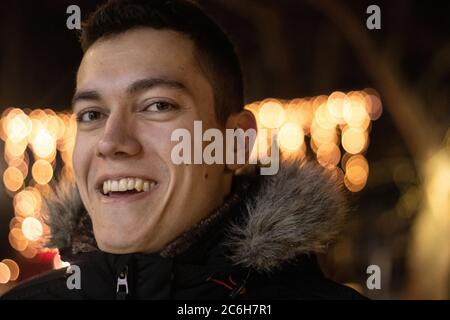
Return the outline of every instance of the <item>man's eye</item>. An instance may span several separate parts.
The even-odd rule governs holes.
[[[102,117],[102,114],[100,112],[91,110],[89,111],[83,112],[77,115],[77,119],[76,117],[77,122],[90,122],[98,120]]]
[[[172,104],[168,102],[162,101],[157,101],[159,102],[155,102],[146,107],[145,111],[158,112],[163,112],[168,111],[172,109],[176,109],[176,107]]]

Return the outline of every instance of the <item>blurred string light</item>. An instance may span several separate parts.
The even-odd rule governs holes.
[[[10,278],[9,276],[9,281],[15,281],[18,279],[20,272],[20,270],[18,264],[14,261],[10,259],[4,259],[4,260],[0,262],[2,263],[8,267]]]
[[[364,154],[369,144],[369,133],[371,129],[371,123],[379,118],[382,113],[381,101],[376,91],[372,89],[367,89],[360,91],[353,91],[346,93],[338,91],[334,92],[328,96],[324,95],[308,98],[288,100],[267,99],[262,101],[251,103],[245,107],[256,116],[258,128],[278,130],[277,139],[283,156],[305,157],[309,149],[321,165],[328,168],[338,168],[344,172],[343,181],[347,189],[353,192],[359,192],[365,187],[369,173],[369,166]],[[255,148],[260,148],[271,144],[261,139],[270,139],[270,135],[262,137],[258,136]]]
[[[0,263],[0,284],[5,284],[9,282],[11,278],[11,272],[9,268],[5,263],[1,262]]]
[[[382,108],[379,96],[373,88],[345,93],[338,91],[328,95],[284,101],[271,98],[249,104],[245,107],[256,115],[258,128],[277,129],[277,141],[283,156],[305,157],[308,151],[312,152],[321,165],[328,168],[339,168],[346,173],[343,177],[345,186],[352,192],[357,192],[363,189],[366,184],[369,172],[369,164],[363,155],[369,144],[369,134],[372,122],[381,116]],[[32,259],[41,254],[48,254],[49,250],[41,247],[49,228],[43,223],[42,210],[42,201],[50,190],[49,183],[54,179],[58,154],[62,166],[61,173],[64,177],[73,180],[72,154],[75,141],[76,125],[73,114],[65,113],[56,113],[50,109],[23,110],[19,108],[7,108],[0,117],[0,137],[4,142],[4,157],[7,167],[2,176],[3,183],[13,200],[14,216],[10,221],[9,244],[27,259]],[[5,259],[0,264],[0,284],[16,280],[19,275],[19,267],[13,260]],[[53,262],[55,269],[68,265],[61,261],[57,251],[49,251],[54,254]],[[267,140],[273,137],[258,135],[257,146],[270,146]],[[309,144],[304,140],[309,138]]]
[[[9,223],[10,231],[8,237],[10,245],[24,257],[28,259],[33,259],[48,254],[57,255],[57,251],[44,249],[42,245],[48,228],[43,222],[42,211],[42,201],[49,191],[49,184],[55,176],[55,170],[57,162],[57,155],[59,154],[62,166],[62,175],[73,180],[73,172],[71,159],[75,140],[76,126],[73,115],[65,113],[56,113],[50,109],[23,110],[19,108],[8,108],[3,113],[0,119],[0,137],[4,142],[4,159],[7,165],[2,175],[3,184],[9,194],[13,198],[14,216]],[[10,259],[5,259],[0,264],[0,283],[18,280],[20,269],[16,262]],[[65,264],[61,262],[56,266],[60,267]]]

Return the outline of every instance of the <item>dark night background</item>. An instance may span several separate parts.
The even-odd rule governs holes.
[[[322,260],[329,276],[342,283],[357,283],[371,298],[450,298],[450,258],[448,242],[435,243],[435,255],[448,256],[446,274],[447,283],[442,291],[433,291],[435,278],[420,280],[409,266],[413,231],[424,204],[427,176],[423,167],[429,157],[443,146],[449,153],[450,95],[450,3],[400,0],[383,1],[221,0],[205,0],[199,2],[224,27],[236,44],[240,55],[245,77],[247,103],[269,97],[286,99],[327,94],[337,90],[346,91],[374,88],[380,93],[384,109],[382,117],[374,123],[370,135],[370,144],[366,156],[371,167],[368,184],[363,191],[352,195],[353,212],[352,220],[342,238]],[[81,9],[83,20],[101,1],[2,0],[0,4],[0,113],[7,107],[68,109],[75,85],[75,74],[82,55],[76,32],[66,29],[66,7],[76,3]],[[0,260],[11,257],[21,265],[21,279],[47,267],[35,263],[28,262],[8,245],[9,222],[14,214],[11,200],[2,186],[0,193]],[[388,274],[381,291],[365,291],[366,267],[372,263],[384,265]],[[366,7],[376,3],[381,9],[381,30],[366,30]],[[398,206],[403,196],[412,186],[417,191],[415,205],[405,214],[398,214]],[[407,174],[395,176],[399,166],[407,169]],[[5,163],[2,156],[0,169],[3,173]],[[429,261],[429,270],[433,270],[434,261]],[[449,223],[448,213],[445,223]]]

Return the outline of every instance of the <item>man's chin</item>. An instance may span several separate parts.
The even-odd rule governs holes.
[[[130,234],[125,235],[115,235],[114,237],[111,235],[104,236],[98,235],[95,236],[97,243],[99,249],[104,252],[115,254],[145,253],[157,252],[161,251],[150,247],[148,242],[143,243],[142,241],[145,237],[134,234],[132,238],[129,238]]]
[[[141,251],[140,248],[134,245],[130,245],[126,243],[120,242],[122,243],[117,243],[116,241],[110,242],[112,241],[97,241],[98,246],[101,251],[114,254],[123,254],[136,253]]]
[[[96,231],[94,227],[94,232],[98,247],[101,251],[116,254],[126,254],[131,253],[140,252],[142,248],[142,243],[141,245],[142,238],[139,238],[138,233],[119,234],[111,232],[109,228],[109,230]],[[132,237],[129,236],[132,235]]]

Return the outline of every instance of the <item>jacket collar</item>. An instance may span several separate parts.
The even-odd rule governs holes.
[[[206,233],[219,226],[223,226],[223,221],[238,204],[241,215],[230,222],[223,231],[225,235],[222,245],[227,248],[228,258],[236,265],[262,272],[271,272],[278,269],[287,262],[293,261],[301,255],[325,251],[328,245],[335,239],[344,223],[347,210],[345,198],[340,176],[338,172],[323,168],[315,163],[294,159],[285,159],[281,162],[279,172],[274,176],[242,177],[236,180],[234,192],[229,196],[222,206],[187,232],[181,235],[166,247],[160,254],[166,257],[173,257],[181,254]],[[64,178],[57,183],[45,201],[45,217],[51,231],[47,246],[65,251],[69,250],[71,254],[98,250],[93,233],[90,219],[81,201],[78,190],[74,181]]]

